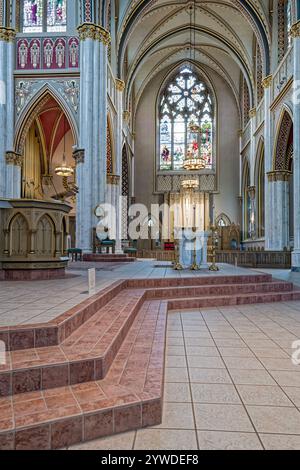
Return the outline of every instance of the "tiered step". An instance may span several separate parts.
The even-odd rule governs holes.
[[[136,258],[132,257],[130,257],[126,254],[84,254],[83,257],[83,261],[88,262],[105,262],[124,263],[124,262],[128,263],[136,261]]]
[[[165,335],[167,314],[166,302],[145,302],[135,319],[129,332],[118,353],[110,370],[104,380],[43,391],[28,393],[0,399],[0,450],[55,449],[98,438],[143,427],[160,424],[162,415],[162,407]]]
[[[0,443],[0,449],[42,449],[57,448],[120,432],[160,423],[162,412],[163,378],[166,321],[168,309],[181,309],[300,299],[300,292],[294,290],[292,284],[273,280],[270,275],[223,276],[219,275],[202,277],[119,281],[47,324],[0,329],[0,340],[5,340],[7,347],[7,364],[0,367]]]

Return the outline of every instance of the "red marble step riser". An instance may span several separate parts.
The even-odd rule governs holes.
[[[132,257],[128,257],[127,255],[90,255],[86,254],[88,255],[83,255],[83,261],[86,262],[102,262],[100,263],[111,262],[119,263],[128,262],[134,262],[136,258]]]
[[[213,285],[224,284],[233,284],[271,282],[272,280],[272,275],[264,275],[244,276],[234,276],[196,277],[186,278],[142,279],[131,279],[126,281],[126,288],[144,288],[148,289],[153,288],[168,288],[172,287],[197,286]]]
[[[290,292],[293,290],[293,283],[269,283],[264,284],[252,284],[232,285],[218,286],[194,287],[192,288],[188,287],[173,289],[175,288],[154,290],[148,290],[145,297],[150,300],[155,299],[169,299],[187,297],[194,297],[210,295],[216,296],[223,295],[255,293],[267,293],[279,291]]]
[[[280,302],[285,301],[300,300],[300,292],[289,292],[287,293],[278,293],[254,295],[254,294],[247,296],[222,297],[216,298],[207,298],[203,299],[199,298],[193,299],[186,299],[182,300],[176,299],[168,301],[168,310],[176,310],[198,308],[205,308],[227,306],[231,306],[251,304],[264,303]]]
[[[60,344],[94,315],[99,310],[102,308],[124,289],[124,283],[122,280],[117,286],[110,289],[103,294],[98,294],[68,311],[53,321],[48,323],[37,325],[14,327],[0,328],[0,340],[5,343],[7,351],[15,351],[19,350],[55,346]]]
[[[160,425],[162,418],[162,397],[146,402],[139,401],[135,404],[88,413],[83,415],[68,417],[55,422],[45,423],[22,429],[0,433],[0,450],[51,450],[58,449],[88,441],[150,426]]]
[[[65,363],[54,364],[33,368],[28,367],[20,369],[16,369],[9,372],[0,372],[0,397],[45,390],[50,389],[100,380],[105,377],[132,325],[144,301],[144,296],[139,299],[131,313],[114,338],[104,356],[73,362],[66,361]]]

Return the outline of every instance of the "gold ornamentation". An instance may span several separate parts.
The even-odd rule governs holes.
[[[8,165],[12,165],[22,167],[23,163],[23,156],[14,152],[10,151],[12,152],[6,152],[6,157],[5,155],[6,162]]]
[[[299,21],[292,25],[292,26],[290,30],[290,35],[293,39],[294,38],[300,37],[300,19]]]
[[[130,112],[128,111],[124,111],[123,114],[123,118],[126,123],[128,123],[130,119]]]
[[[92,23],[84,23],[78,27],[79,35],[79,37],[81,41],[85,41],[86,39],[90,39],[102,42],[104,44],[107,46],[111,43],[111,38],[110,34],[107,30],[100,26]]]
[[[0,27],[0,40],[7,42],[13,42],[14,41],[16,36],[16,32],[14,29],[10,28]]]
[[[78,149],[73,152],[73,158],[75,161],[76,165],[81,164],[79,163],[84,163],[85,157],[85,150],[83,149]]]
[[[120,176],[118,175],[109,174],[111,175],[107,175],[107,184],[114,185],[119,185],[120,181]]]
[[[272,85],[273,77],[272,75],[269,75],[265,77],[262,82],[262,87],[265,89],[269,88]]]
[[[289,181],[290,177],[292,174],[292,172],[287,170],[277,170],[267,173],[268,181],[271,182],[275,182],[279,181],[284,182]]]
[[[252,108],[249,112],[249,118],[251,119],[255,117],[256,115],[256,108]]]
[[[119,79],[115,79],[116,87],[117,90],[121,92],[123,92],[125,88],[125,82],[123,80]]]

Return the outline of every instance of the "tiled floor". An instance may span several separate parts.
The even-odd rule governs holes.
[[[212,274],[205,270],[198,272],[193,272],[188,270],[180,272],[172,270],[170,263],[158,262],[154,260],[140,260],[133,263],[108,264],[104,263],[70,263],[68,273],[76,276],[62,280],[14,282],[0,282],[0,326],[41,323],[50,321],[89,297],[87,293],[88,287],[88,280],[87,269],[94,266],[97,268],[96,285],[96,292],[110,285],[116,280],[140,278],[164,278],[200,276],[206,275],[235,275],[248,273],[252,271],[225,265],[221,266],[220,273]]]
[[[237,449],[300,449],[300,366],[293,365],[291,360],[292,342],[300,337],[300,301],[281,304],[252,305],[236,307],[226,307],[196,311],[173,312],[169,313],[165,381],[164,410],[163,423],[159,426],[91,442],[73,447],[75,449],[109,449],[114,450],[137,449],[172,450]]]

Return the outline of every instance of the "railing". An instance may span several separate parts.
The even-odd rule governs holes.
[[[291,252],[287,251],[261,251],[217,251],[217,262],[235,265],[244,267],[257,268],[270,268],[289,269],[291,266]]]
[[[110,65],[108,63],[107,72],[107,87],[108,95],[110,98],[114,106],[116,107],[117,102],[116,98],[117,98],[116,92],[117,93],[115,81]]]
[[[293,47],[290,47],[277,69],[273,75],[273,91],[272,89],[273,97],[274,101],[289,80],[293,75],[294,71],[293,70]]]

